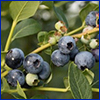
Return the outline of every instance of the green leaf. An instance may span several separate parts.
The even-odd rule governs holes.
[[[55,30],[53,30],[49,32],[43,31],[39,32],[37,37],[39,42],[40,42],[39,45],[43,45],[47,43],[48,43],[49,39],[49,38],[54,36]]]
[[[90,85],[92,84],[94,78],[94,74],[91,70],[85,69],[83,72],[83,73],[87,79]]]
[[[1,52],[1,65],[2,67],[5,62],[5,57],[7,53],[8,52],[2,51]]]
[[[20,85],[18,81],[17,82],[17,90],[18,94],[26,99],[27,99],[27,98],[25,94]]]
[[[60,1],[56,3],[55,2],[55,7],[59,7],[71,1]]]
[[[99,62],[94,64],[96,65],[91,69],[94,74],[94,77],[93,84],[92,84],[94,88],[99,88]]]
[[[41,30],[41,27],[39,23],[33,19],[27,19],[25,20],[24,20],[17,24],[17,26],[15,28],[13,35],[12,41],[15,39],[20,38],[31,35],[35,34]]]
[[[83,22],[84,21],[86,17],[89,13],[90,12],[94,10],[100,11],[99,10],[99,5],[92,3],[88,3],[80,12],[79,14],[82,21]]]
[[[64,84],[66,88],[69,87],[68,79],[69,78],[65,77],[64,77],[63,81],[64,79]]]
[[[48,32],[47,36],[47,40],[49,40],[50,37],[53,37],[56,31],[54,30],[52,30]]]
[[[77,99],[92,99],[92,93],[91,86],[90,86],[88,81],[81,71],[81,69],[80,71],[74,63],[71,63],[68,70],[68,81],[70,86],[71,92],[74,98]]]
[[[44,45],[45,43],[47,43],[47,34],[49,33],[45,31],[42,31],[38,33],[37,37],[39,42],[41,43],[42,42]],[[44,42],[44,43],[43,43]]]
[[[10,95],[11,95],[16,99],[25,99],[23,97],[16,93],[10,93]]]
[[[31,99],[49,99],[47,96],[43,95],[36,95],[30,98]]]
[[[50,47],[44,50],[44,51],[47,55],[51,55],[52,51],[52,46],[50,46]]]
[[[7,90],[6,91],[10,89],[9,84],[8,84],[6,79],[3,77],[2,80],[3,86],[3,90]]]
[[[54,7],[54,11],[58,19],[64,22],[67,28],[68,28],[68,23],[66,18],[63,12],[58,8],[54,6],[53,9]]]
[[[39,1],[12,1],[10,5],[10,12],[11,16],[13,19],[14,20],[17,22],[21,21],[22,20],[26,19],[34,15],[37,10],[39,6]]]
[[[48,9],[52,9],[53,7],[53,1],[44,1],[40,4],[43,5],[44,5],[48,7]]]

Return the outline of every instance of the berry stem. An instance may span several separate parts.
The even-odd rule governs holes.
[[[69,87],[65,88],[58,88],[46,87],[35,87],[31,89],[27,89],[23,88],[23,91],[34,90],[47,91],[62,92],[66,92],[70,91]],[[6,92],[13,93],[17,92],[17,89],[11,89],[6,91],[2,90],[0,91],[2,92]],[[92,91],[95,92],[99,92],[99,89],[97,88],[92,88]]]
[[[23,88],[23,91],[34,90],[47,91],[62,92],[66,92],[69,91],[69,88],[58,88],[46,87],[35,87],[31,89],[27,89]],[[17,92],[17,89],[11,89],[6,91],[2,90],[0,91],[2,92],[6,92],[13,93]]]
[[[31,52],[32,53],[37,53],[53,45],[49,44],[51,43],[48,43],[44,45]]]
[[[72,35],[72,37],[81,38],[82,35],[91,34],[95,32],[98,32],[99,30],[99,28],[95,28],[91,30],[80,34]],[[49,43],[48,43],[44,45],[31,52],[32,53],[37,53],[53,45]],[[70,33],[66,34],[69,35],[69,34]],[[72,34],[72,33],[71,32],[71,34]]]
[[[6,45],[4,51],[8,51],[11,41],[11,40],[13,34],[13,32],[17,23],[15,22],[17,21],[13,21],[12,26],[10,31],[9,36],[7,40]]]
[[[97,88],[92,88],[92,91],[95,92],[99,92],[99,89]]]
[[[37,87],[32,89],[37,90],[46,91],[50,91],[61,92],[65,92],[69,91],[69,88],[58,88],[46,87]]]
[[[53,45],[49,43],[48,43],[44,45],[31,52],[32,53],[37,53]],[[84,28],[85,22],[83,22],[82,26],[77,29],[75,29],[75,30],[70,32],[64,35],[66,36],[67,35],[71,35],[76,32]]]
[[[70,32],[65,34],[64,36],[67,36],[72,35],[72,34],[77,32],[83,29],[85,25],[85,21],[84,21],[81,27],[78,28]]]
[[[1,74],[1,79],[8,74],[8,71],[6,71]]]
[[[72,37],[79,38],[81,38],[82,34],[83,35],[89,34],[87,35],[92,34],[95,32],[98,32],[99,30],[99,28],[93,28],[93,29],[86,32],[84,32],[80,34],[72,35]]]

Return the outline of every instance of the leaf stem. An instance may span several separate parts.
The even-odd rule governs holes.
[[[13,21],[12,26],[10,31],[9,36],[7,40],[6,45],[4,51],[8,51],[11,41],[12,35],[13,37],[13,32],[17,23],[15,22],[17,21]]]

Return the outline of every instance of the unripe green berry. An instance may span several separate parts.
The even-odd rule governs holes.
[[[81,42],[85,44],[89,44],[89,42],[90,40],[85,38],[84,35],[82,35],[81,40]]]
[[[88,26],[84,28],[82,32],[86,32],[93,29],[93,27],[92,26]],[[90,34],[87,36],[91,39],[93,38],[98,34],[96,33],[92,33],[94,34]]]
[[[84,28],[82,32],[85,32],[93,29],[93,27],[92,26],[88,26]]]
[[[55,24],[55,28],[59,31],[62,26],[64,26],[64,25],[63,21],[59,21]]]
[[[57,43],[55,42],[57,42],[55,37],[50,37],[48,42],[53,45]]]
[[[29,73],[26,75],[26,83],[30,86],[37,86],[39,82],[39,80],[37,74],[33,74]]]
[[[99,46],[99,41],[96,39],[91,39],[90,44],[89,42],[89,46],[93,49],[94,49]]]

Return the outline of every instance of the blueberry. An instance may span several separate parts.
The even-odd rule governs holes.
[[[73,61],[74,61],[75,57],[79,52],[78,48],[76,46],[75,49],[72,50],[70,54],[70,60]]]
[[[54,65],[59,66],[57,67],[63,66],[69,62],[70,56],[67,54],[63,54],[58,50],[56,50],[52,53],[51,58],[51,59]]]
[[[7,76],[7,81],[11,86],[16,87],[17,85],[17,81],[18,81],[20,85],[24,85],[25,81],[25,77],[22,71],[18,70],[19,69],[15,69],[10,71],[9,72]]]
[[[100,13],[97,11],[91,11],[87,16],[85,20],[86,24],[86,25],[90,25],[91,26],[96,27],[96,14]]]
[[[24,59],[23,64],[23,66],[28,73],[32,73],[35,74],[39,73],[42,69],[41,62],[42,64],[43,60],[41,56],[37,54],[33,53],[34,54],[30,54]]]
[[[99,62],[99,48],[95,48],[97,49],[92,49],[91,52],[95,58],[96,62]]]
[[[39,78],[43,80],[47,79],[50,75],[51,71],[50,73],[50,67],[48,63],[44,61],[42,64],[43,67],[41,73],[40,71],[38,75],[39,77]]]
[[[37,74],[33,74],[29,73],[26,75],[26,83],[30,86],[37,86],[39,82],[39,80]]]
[[[87,51],[83,51],[79,53],[75,56],[75,62],[79,69],[84,70],[86,68],[90,69],[94,66],[95,62],[95,59],[93,55],[91,55],[93,54]]]
[[[14,49],[9,50],[7,54],[6,53],[5,62],[10,68],[15,69],[19,68],[23,63],[24,58],[24,54],[23,51],[17,48],[12,48]]]
[[[58,43],[58,47],[61,53],[62,52],[64,54],[68,54],[74,49],[76,45],[75,41],[72,37],[68,36],[65,36],[61,38]]]

